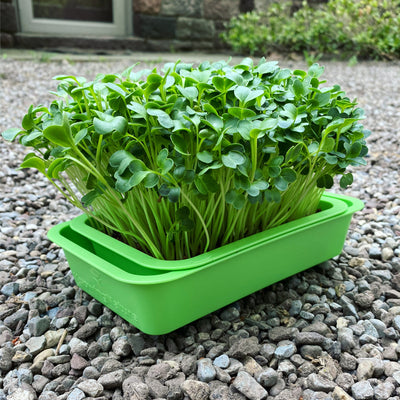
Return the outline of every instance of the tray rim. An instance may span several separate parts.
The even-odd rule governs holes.
[[[84,248],[65,236],[65,231],[69,229],[73,231],[74,234],[83,235],[72,230],[71,226],[73,220],[59,224],[51,228],[48,233],[48,238],[66,251],[82,258],[91,266],[101,271],[111,278],[120,282],[139,285],[149,285],[165,283],[171,281],[182,278],[186,276],[212,267],[220,262],[240,255],[252,249],[266,245],[282,238],[296,234],[300,234],[305,229],[317,226],[353,213],[362,208],[363,203],[360,201],[354,202],[355,199],[345,196],[341,201],[348,205],[347,210],[333,216],[314,223],[309,223],[299,229],[289,229],[286,235],[281,233],[270,238],[264,236],[263,240],[259,240],[252,246],[246,246],[227,253],[225,257],[209,258],[208,262],[195,268],[191,268],[179,270],[159,270],[154,275],[154,269],[151,269],[151,275],[139,275],[124,270],[96,254]],[[111,251],[118,252],[119,248]],[[337,196],[326,196],[329,198]],[[135,253],[140,252],[136,249]],[[269,231],[261,232],[263,234]],[[127,256],[125,258],[132,258]]]

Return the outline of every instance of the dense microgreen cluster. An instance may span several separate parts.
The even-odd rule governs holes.
[[[365,59],[398,59],[400,55],[400,0],[329,0],[325,3],[316,5],[312,2],[303,1],[300,8],[296,9],[298,4],[292,0],[273,1],[265,11],[260,12],[254,11],[233,17],[227,26],[227,30],[222,34],[225,41],[236,51],[246,54],[268,54],[272,51],[285,52],[304,52],[345,58],[354,57]]]
[[[364,165],[367,148],[364,141],[368,133],[358,121],[363,118],[363,111],[347,98],[338,85],[323,87],[320,77],[324,69],[316,63],[306,71],[280,68],[277,63],[262,59],[255,65],[251,59],[244,59],[240,65],[231,66],[225,62],[204,62],[197,67],[186,63],[166,64],[162,73],[152,70],[134,72],[132,67],[120,74],[99,75],[92,83],[76,76],[58,76],[57,99],[49,107],[32,105],[22,121],[22,129],[9,129],[2,134],[4,138],[11,141],[18,138],[20,143],[36,150],[26,156],[21,168],[37,168],[72,203],[90,215],[107,233],[118,232],[124,241],[158,258],[179,259],[190,257],[258,232],[315,212],[324,189],[332,186],[336,175],[341,176],[340,184],[343,188],[352,183],[353,176],[345,170],[350,165]]]

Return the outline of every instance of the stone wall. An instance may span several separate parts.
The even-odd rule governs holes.
[[[168,41],[172,51],[174,46],[181,50],[194,48],[199,49],[217,49],[223,46],[219,36],[224,28],[224,22],[228,21],[232,16],[239,14],[240,0],[134,0],[134,32],[135,36],[144,38],[154,43],[155,40],[159,41],[159,46],[164,48],[168,46]]]

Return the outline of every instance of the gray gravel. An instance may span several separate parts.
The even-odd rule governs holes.
[[[351,98],[356,97],[368,116],[364,124],[374,133],[369,140],[370,152],[368,167],[354,170],[355,184],[345,192],[365,201],[366,208],[354,216],[342,253],[330,261],[271,286],[170,334],[158,337],[145,335],[80,290],[75,284],[62,251],[46,239],[46,232],[50,227],[78,214],[44,179],[33,171],[16,169],[26,152],[21,146],[0,141],[1,160],[0,177],[0,400],[78,400],[83,399],[144,400],[148,399],[189,400],[334,399],[377,400],[400,399],[400,171],[400,65],[393,63],[360,63],[354,66],[337,62],[325,62],[325,78],[331,83],[339,83]],[[49,78],[58,74],[77,74],[93,78],[96,73],[121,71],[138,60],[126,57],[108,63],[107,58],[94,62],[20,60],[4,57],[0,62],[0,131],[17,126],[31,103],[46,103],[52,97],[46,92],[55,88]],[[305,66],[300,62],[281,61],[292,68]]]

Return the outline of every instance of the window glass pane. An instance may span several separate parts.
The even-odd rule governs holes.
[[[34,18],[61,19],[66,20],[100,22],[106,22],[113,23],[112,0],[33,0],[32,2]]]

